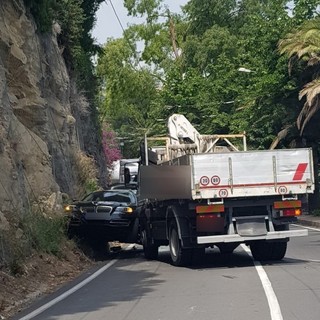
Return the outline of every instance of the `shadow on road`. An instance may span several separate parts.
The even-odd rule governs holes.
[[[233,253],[229,254],[221,254],[218,248],[210,248],[206,250],[205,255],[202,255],[193,257],[192,262],[187,268],[197,270],[197,269],[224,268],[234,268],[249,267],[254,265],[252,258],[245,252],[240,248],[236,249]],[[129,259],[133,258],[137,259],[145,260],[142,247],[136,244],[133,249],[129,251],[123,251],[116,257],[119,259]],[[308,260],[296,259],[286,257],[280,261],[269,261],[261,262],[261,265],[274,265],[295,264],[299,264],[308,263]],[[166,246],[164,249],[160,250],[158,259],[157,261],[171,265],[171,261],[169,249]]]
[[[175,268],[179,271],[179,267],[171,266],[170,254],[168,248],[161,248],[158,261],[149,261],[145,260],[141,246],[135,245],[131,250],[122,250],[118,252],[112,252],[102,261],[98,263],[100,267],[107,264],[112,258],[117,258],[117,263],[111,266],[107,271],[103,273],[80,289],[53,306],[43,313],[33,318],[36,320],[45,319],[49,320],[66,319],[82,319],[87,314],[101,316],[100,311],[105,312],[114,308],[123,312],[123,319],[128,318],[131,308],[144,297],[155,291],[158,286],[168,281],[164,275],[160,273],[159,268],[167,270]],[[218,249],[206,249],[206,254],[193,260],[192,264],[185,269],[185,272],[199,272],[212,269],[216,270],[234,268],[250,268],[254,266],[252,258],[240,248],[236,249],[233,254],[221,254]],[[283,260],[278,262],[266,262],[261,265],[273,265],[271,266],[294,264],[302,264],[309,261],[289,258]],[[46,301],[51,301],[65,290],[61,290],[62,291],[48,297]],[[39,305],[46,303],[45,298]],[[95,272],[97,270],[92,270],[91,274]],[[222,275],[225,278],[230,276]],[[119,309],[119,305],[124,306]],[[29,313],[25,310],[24,314]],[[70,288],[74,284],[70,284]]]

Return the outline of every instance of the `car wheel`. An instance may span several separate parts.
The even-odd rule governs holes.
[[[185,266],[191,263],[192,257],[192,249],[188,249],[182,248],[181,241],[179,238],[178,229],[176,224],[174,220],[170,225],[169,240],[169,245],[172,264],[176,266]]]

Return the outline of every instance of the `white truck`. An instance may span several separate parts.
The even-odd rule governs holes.
[[[146,259],[157,259],[159,246],[169,245],[172,263],[177,266],[188,265],[194,254],[204,253],[206,247],[218,247],[221,253],[231,253],[241,243],[248,244],[255,260],[281,260],[285,255],[289,238],[307,235],[307,230],[289,229],[289,224],[296,221],[302,210],[302,200],[310,193],[314,192],[314,179],[312,153],[311,149],[298,149],[255,151],[246,151],[246,141],[245,134],[233,135],[201,135],[183,115],[175,114],[168,119],[169,136],[164,138],[145,138],[145,145],[138,177],[138,196],[143,204],[140,215],[141,241]],[[237,146],[230,140],[234,138],[243,138],[243,151],[239,151]],[[157,145],[151,148],[147,144],[155,140],[165,141],[165,145]],[[223,141],[225,146],[219,146],[218,141]]]
[[[110,171],[110,181],[111,185],[120,185],[125,183],[125,174],[130,174],[130,181],[126,183],[134,184],[133,183],[135,182],[137,174],[138,174],[138,164],[139,160],[138,158],[135,158],[131,159],[122,159],[114,161],[112,165],[112,169]]]

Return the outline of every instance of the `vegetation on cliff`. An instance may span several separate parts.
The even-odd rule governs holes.
[[[95,14],[103,0],[24,0],[26,4],[33,16],[41,33],[51,32],[53,23],[58,23],[61,29],[58,38],[59,43],[63,51],[63,55],[70,71],[74,72],[81,86],[92,99],[97,87],[97,82],[94,73],[94,69],[91,58],[100,51],[100,47],[95,42],[91,34],[95,21]]]

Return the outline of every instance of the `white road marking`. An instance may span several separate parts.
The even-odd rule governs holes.
[[[315,228],[302,225],[292,224],[292,225],[296,227],[300,227],[311,230],[320,232],[320,229],[319,228]]]
[[[256,261],[253,261],[261,282],[266,295],[269,307],[271,318],[273,320],[283,320],[283,319],[279,303],[271,284],[271,283],[264,269],[260,263]],[[245,245],[241,243],[241,246],[246,253],[252,257],[250,249]]]
[[[90,276],[70,289],[63,293],[59,296],[40,307],[32,312],[21,318],[18,320],[27,320],[32,319],[32,318],[37,316],[54,305],[63,300],[84,286],[96,278],[105,271],[118,261],[118,259],[114,259],[102,267]],[[124,250],[128,250],[132,249],[135,245],[136,244],[130,244],[129,246],[124,249]]]

